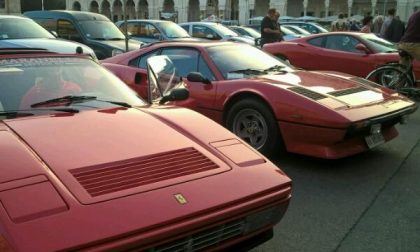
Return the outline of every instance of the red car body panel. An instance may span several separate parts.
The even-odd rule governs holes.
[[[362,39],[360,39],[361,33],[349,32],[335,32],[333,33],[328,33],[311,35],[288,42],[274,43],[266,44],[263,49],[265,51],[277,56],[282,56],[288,59],[292,65],[308,70],[319,70],[334,71],[346,73],[364,78],[372,71],[379,66],[385,64],[399,61],[399,56],[397,52],[391,53],[379,53]],[[358,39],[363,44],[364,44],[369,52],[349,52],[325,48],[312,45],[308,41],[315,38],[327,37],[333,35],[347,35]],[[420,61],[414,60],[413,65],[413,69],[417,80],[420,80]]]
[[[190,101],[176,104],[189,107],[224,125],[226,113],[233,102],[241,97],[252,96],[257,98],[268,104],[276,118],[285,144],[288,151],[308,155],[325,158],[339,158],[368,150],[364,137],[358,135],[344,141],[344,137],[351,125],[372,118],[400,111],[406,108],[414,109],[416,104],[389,89],[378,87],[366,87],[366,91],[343,96],[334,97],[327,94],[337,91],[356,89],[360,87],[360,82],[355,81],[354,76],[333,72],[310,72],[297,70],[289,73],[265,75],[246,79],[224,80],[214,64],[208,57],[205,47],[215,45],[211,43],[190,43],[173,42],[159,44],[104,60],[102,64],[118,76],[132,76],[134,72],[142,73],[144,69],[130,67],[121,68],[135,58],[154,50],[171,47],[190,47],[200,51],[217,78],[209,84],[191,82],[184,80],[190,92]],[[291,91],[290,87],[301,87],[330,97],[317,101],[313,100]],[[385,139],[390,140],[398,135],[392,124],[383,129]],[[323,132],[322,140],[313,132]],[[130,77],[119,77],[125,79]]]
[[[258,214],[267,213],[271,220],[260,226],[251,225],[251,229],[207,249],[223,248],[253,237],[272,228],[286,211],[291,195],[291,180],[280,170],[268,160],[225,129],[204,116],[183,108],[150,105],[136,108],[124,108],[116,106],[112,108],[83,110],[77,113],[55,112],[49,114],[0,120],[0,248],[16,251],[100,251],[147,250],[231,221],[246,222],[247,218],[258,218]],[[170,168],[183,168],[175,173]],[[39,55],[40,59],[51,55]]]

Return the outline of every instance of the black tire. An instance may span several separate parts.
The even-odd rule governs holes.
[[[383,86],[393,89],[398,90],[402,88],[413,87],[414,85],[413,81],[411,77],[403,68],[397,65],[395,66],[384,66],[380,67],[369,73],[366,79],[377,83]]]
[[[235,134],[256,149],[268,157],[278,151],[281,147],[281,137],[277,122],[272,112],[263,102],[256,99],[252,99],[248,98],[237,102],[231,107],[227,113],[226,122],[226,127]]]

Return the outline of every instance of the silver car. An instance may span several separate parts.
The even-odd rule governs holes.
[[[10,15],[0,15],[0,48],[4,48],[11,49],[16,48],[23,49],[21,48],[34,49],[44,49],[52,52],[73,54],[77,52],[90,55],[96,60],[96,56],[93,50],[89,47],[83,44],[75,42],[57,38],[30,18]]]

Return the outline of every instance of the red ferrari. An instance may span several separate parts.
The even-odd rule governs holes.
[[[396,45],[378,37],[372,34],[349,32],[331,32],[308,36],[288,42],[265,44],[263,50],[283,59],[287,59],[293,66],[302,68],[308,70],[321,70],[336,71],[346,73],[365,78],[370,72],[379,66],[388,63],[400,61]],[[417,79],[420,80],[420,61],[414,61],[413,68]],[[420,83],[416,84],[420,87]]]
[[[393,91],[361,78],[335,72],[311,72],[295,69],[274,57],[258,49],[248,45],[230,42],[162,42],[102,61],[103,65],[112,71],[142,96],[146,96],[146,63],[149,58],[156,55],[167,55],[173,62],[177,69],[177,75],[182,76],[190,92],[190,99],[188,103],[181,102],[177,105],[190,107],[223,125],[255,148],[266,154],[270,154],[284,146],[291,152],[324,158],[341,158],[373,148],[397,136],[397,132],[394,125],[405,120],[406,116],[416,109],[415,103]]]
[[[164,105],[165,102],[187,98],[188,90],[175,85],[164,85],[164,90],[159,84],[168,76],[175,76],[167,60],[155,60],[156,68],[150,67],[150,92],[159,104],[144,101],[114,75],[89,58],[79,55],[61,55],[37,51],[1,51],[0,55],[0,251],[32,252],[73,251],[212,251],[224,248],[260,244],[271,237],[273,227],[285,214],[291,195],[291,181],[285,174],[268,160],[233,134],[213,121],[191,110]]]

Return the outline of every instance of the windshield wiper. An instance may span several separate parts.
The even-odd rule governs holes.
[[[34,115],[33,113],[17,111],[2,111],[4,112],[0,112],[0,116],[6,116],[6,118],[14,118],[20,116],[24,117],[25,116],[30,116]]]
[[[272,71],[280,71],[284,69],[286,67],[282,65],[275,65],[271,67],[270,67],[264,70],[269,72]]]
[[[98,101],[105,102],[117,105],[128,108],[130,108],[133,106],[125,102],[116,101],[104,100],[96,100]]]
[[[95,96],[73,96],[69,95],[71,96],[67,96],[51,99],[44,101],[32,104],[31,107],[32,108],[47,106],[56,103],[66,103],[66,105],[77,102],[82,102],[90,100],[96,100],[97,97]]]
[[[97,97],[95,96],[63,96],[65,97],[61,97],[48,100],[33,104],[30,106],[33,108],[51,105],[57,103],[64,103],[65,105],[69,105],[73,103],[79,103],[92,100],[96,101],[109,103],[117,105],[124,107],[130,108],[133,107],[129,104],[125,102],[118,101],[104,100],[97,99]],[[58,111],[71,112],[73,111],[65,111],[68,110],[73,110],[64,108],[62,109],[55,109]]]
[[[14,110],[4,111],[0,112],[0,116],[6,116],[6,118],[12,118],[19,117],[32,116],[36,114],[29,111],[55,111],[73,113],[77,113],[80,111],[79,110],[71,108],[53,108],[51,109],[34,109]]]
[[[243,69],[231,71],[228,73],[241,73],[249,75],[261,74],[265,74],[268,73],[264,70],[253,69],[247,68],[249,69]]]

